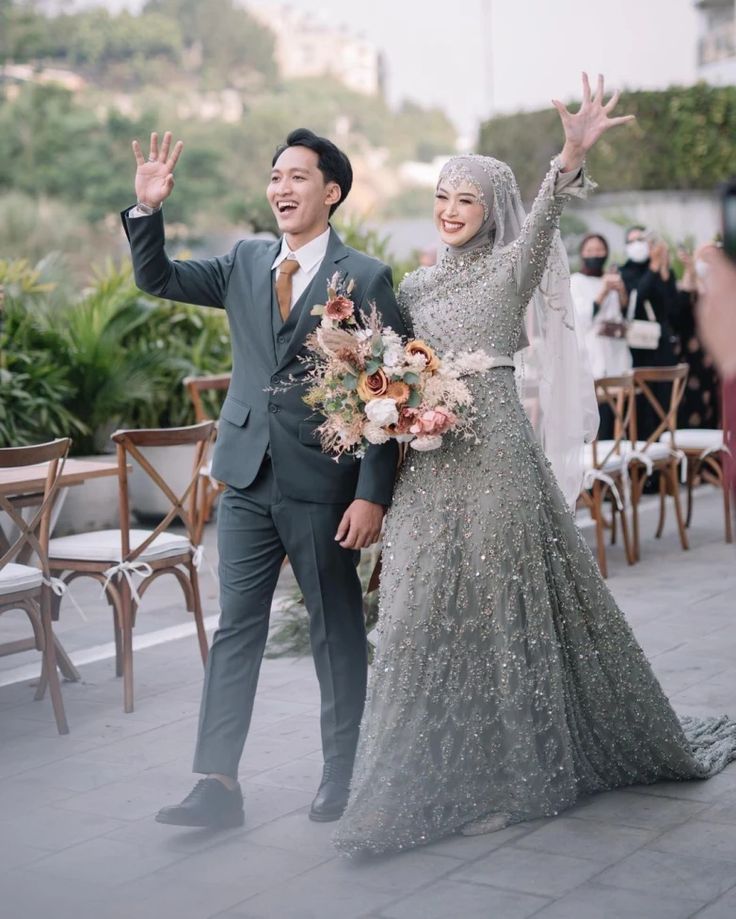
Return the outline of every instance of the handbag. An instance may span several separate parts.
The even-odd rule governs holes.
[[[644,309],[648,318],[644,320],[629,318],[626,339],[630,348],[645,350],[658,350],[662,332],[661,325],[657,320],[654,312],[649,301],[644,300]],[[628,315],[632,318],[636,307],[636,291],[631,291]]]

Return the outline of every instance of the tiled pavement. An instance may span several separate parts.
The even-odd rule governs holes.
[[[457,837],[395,857],[353,862],[336,856],[330,844],[332,826],[309,823],[305,813],[320,776],[317,688],[310,659],[273,659],[264,662],[253,725],[240,773],[246,792],[247,823],[244,829],[217,834],[158,826],[151,817],[160,805],[178,800],[191,786],[190,763],[202,677],[193,636],[167,641],[175,624],[187,622],[174,594],[158,585],[141,614],[139,628],[150,646],[136,652],[136,712],[125,716],[109,656],[109,618],[94,588],[78,588],[86,622],[66,602],[59,633],[74,655],[87,651],[82,683],[63,685],[71,735],[57,737],[48,701],[33,703],[27,656],[2,659],[0,673],[0,915],[5,919],[346,919],[359,916],[392,919],[525,919],[732,919],[736,914],[736,764],[710,781],[638,787],[592,798],[561,816],[474,838]],[[611,586],[679,712],[690,713],[736,712],[736,548],[723,545],[717,495],[706,491],[698,497],[689,554],[679,550],[671,520],[661,542],[651,538],[655,514],[644,515],[643,563],[629,570],[616,547],[610,552]],[[20,619],[0,618],[0,641],[20,634]],[[215,614],[214,583],[204,574],[208,613]]]

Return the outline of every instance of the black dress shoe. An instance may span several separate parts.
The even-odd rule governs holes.
[[[243,797],[239,784],[231,792],[219,779],[206,778],[199,781],[185,799],[179,804],[162,808],[155,817],[156,821],[165,824],[190,827],[221,828],[230,828],[240,826],[244,823]]]
[[[327,762],[324,767],[322,780],[315,798],[312,803],[309,814],[310,819],[317,822],[329,822],[338,820],[342,815],[348,802],[350,788],[351,768]]]

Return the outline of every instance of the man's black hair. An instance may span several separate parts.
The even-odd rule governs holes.
[[[314,151],[318,156],[318,167],[322,173],[326,182],[335,182],[341,190],[341,196],[339,201],[330,207],[330,217],[337,208],[347,197],[352,185],[353,177],[352,167],[348,158],[335,144],[328,139],[317,135],[309,129],[300,128],[291,132],[287,137],[285,142],[277,148],[272,161],[272,167],[284,151],[289,147],[302,146]]]

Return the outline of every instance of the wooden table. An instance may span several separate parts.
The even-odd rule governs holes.
[[[11,497],[17,506],[37,506],[42,502],[48,464],[31,465],[33,466],[0,469],[0,493],[7,497]],[[107,462],[71,458],[66,460],[59,481],[59,486],[51,516],[51,527],[52,531],[67,492],[68,487],[79,485],[91,478],[117,476],[117,461]],[[79,681],[80,675],[56,636],[55,637],[57,663],[66,680]],[[8,643],[0,648],[0,656],[36,648],[34,639],[24,639]],[[10,545],[8,537],[0,527],[0,555],[4,553]],[[24,561],[19,555],[18,561]]]

